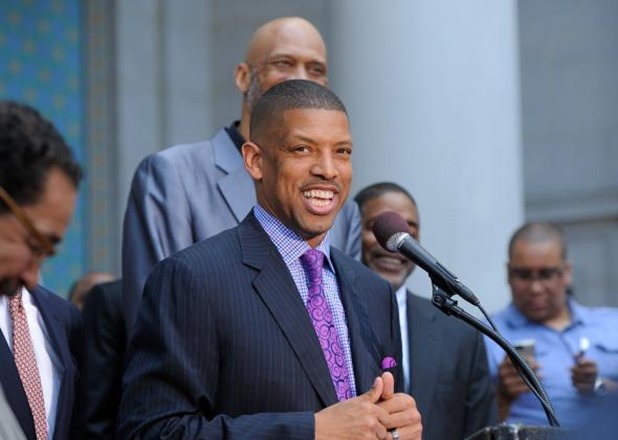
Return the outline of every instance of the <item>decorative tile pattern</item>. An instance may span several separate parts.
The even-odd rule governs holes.
[[[83,124],[82,61],[80,42],[80,2],[76,0],[2,0],[0,6],[0,98],[25,102],[33,106],[54,123],[74,150],[79,161],[83,164],[82,128]],[[83,216],[86,209],[85,201],[80,195],[76,212],[57,256],[45,263],[43,267],[42,283],[61,296],[65,296],[71,283],[83,273],[85,260],[83,222]]]

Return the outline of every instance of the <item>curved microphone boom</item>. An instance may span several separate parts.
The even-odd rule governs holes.
[[[398,214],[392,211],[388,211],[381,214],[375,219],[373,227],[373,233],[380,244],[386,249],[392,252],[398,252],[405,256],[427,272],[432,281],[445,292],[450,295],[458,295],[468,302],[476,306],[479,306],[479,300],[471,290],[458,280],[456,276],[449,271],[418,243],[409,233],[409,228],[405,220]]]
[[[380,214],[374,221],[373,231],[379,243],[387,250],[393,252],[398,252],[415,263],[427,272],[433,284],[433,290],[432,303],[447,315],[452,315],[471,325],[478,330],[489,337],[505,350],[520,374],[540,402],[547,416],[550,425],[559,427],[560,425],[544,388],[530,367],[511,345],[500,335],[498,331],[472,291],[463,284],[416,241],[409,233],[409,228],[405,220],[395,212],[390,211]],[[452,295],[457,295],[479,308],[493,328],[489,327],[456,305],[457,301],[450,299]]]

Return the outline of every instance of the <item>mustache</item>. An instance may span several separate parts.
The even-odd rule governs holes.
[[[342,186],[339,182],[330,180],[326,181],[323,179],[313,179],[308,182],[304,182],[302,186],[303,191],[309,188],[316,186],[324,187],[325,186],[329,187],[328,189],[336,193],[342,192]]]

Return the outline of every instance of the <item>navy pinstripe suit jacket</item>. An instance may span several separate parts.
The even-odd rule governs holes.
[[[119,438],[262,439],[308,439],[314,437],[314,412],[338,402],[329,371],[307,312],[284,261],[251,212],[239,226],[185,249],[158,264],[148,280],[128,353],[119,418]],[[396,304],[389,285],[359,263],[333,248],[330,253],[336,269],[349,330],[356,383],[359,394],[369,389],[375,377],[381,373],[381,360],[388,355],[401,359]]]

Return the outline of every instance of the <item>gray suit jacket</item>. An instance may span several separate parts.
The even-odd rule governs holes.
[[[0,440],[27,440],[5,396],[1,384],[0,386]]]
[[[241,156],[226,130],[221,128],[210,141],[175,146],[145,158],[138,167],[134,176],[124,219],[122,254],[123,306],[129,333],[136,316],[146,278],[156,263],[166,257],[191,245],[237,225],[249,212],[256,202],[254,183],[245,169]],[[331,231],[330,243],[355,259],[360,256],[360,217],[357,205],[349,200],[341,211]]]
[[[155,267],[147,282],[127,356],[117,438],[125,439],[184,438],[191,439],[314,439],[314,413],[338,401],[325,358],[308,314],[288,268],[271,240],[251,212],[239,226],[196,244],[164,260]],[[375,377],[381,374],[383,359],[389,356],[400,360],[399,324],[395,300],[389,285],[366,267],[335,249],[331,249],[331,256],[336,272],[347,323],[357,391],[361,394],[370,388]],[[399,384],[400,370],[396,367],[395,376]]]
[[[478,331],[453,317],[445,315],[427,300],[408,292],[407,299],[407,312],[410,358],[410,393],[415,399],[423,421],[423,439],[460,440],[487,426],[497,423],[497,411],[493,386],[489,374],[485,346],[481,335]]]

